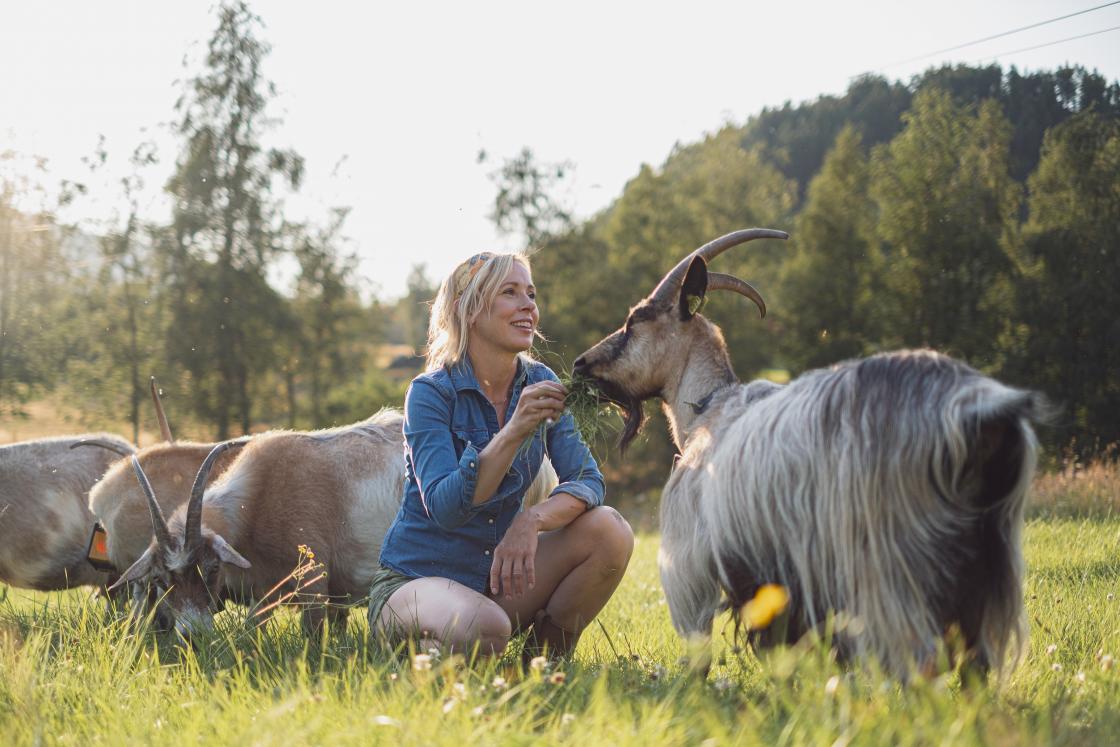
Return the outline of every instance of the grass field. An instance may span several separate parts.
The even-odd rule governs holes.
[[[805,645],[762,655],[732,652],[717,625],[715,664],[706,680],[688,671],[685,651],[670,626],[656,571],[656,535],[640,536],[632,566],[618,594],[580,644],[576,661],[559,669],[523,675],[506,661],[472,664],[435,659],[429,669],[417,669],[408,654],[387,652],[367,643],[364,616],[354,611],[347,631],[311,645],[302,636],[294,614],[283,613],[262,630],[249,630],[236,610],[221,614],[222,632],[192,652],[108,618],[101,603],[82,591],[48,595],[7,588],[0,606],[0,744],[138,744],[527,744],[536,742],[583,744],[1120,744],[1120,667],[1111,666],[1120,648],[1120,523],[1106,512],[1077,518],[1046,510],[1029,522],[1025,540],[1030,570],[1025,590],[1032,635],[1024,663],[1000,686],[962,688],[953,674],[902,687],[868,671],[844,671],[830,662],[822,646]]]

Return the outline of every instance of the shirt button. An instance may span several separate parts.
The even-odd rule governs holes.
[[[484,555],[489,556],[490,554],[490,549],[489,551],[488,549],[484,551]]]
[[[472,461],[473,462],[469,462],[469,467],[473,468],[475,467],[475,463]]]
[[[495,519],[492,518],[488,519],[488,524],[494,524],[494,520]]]

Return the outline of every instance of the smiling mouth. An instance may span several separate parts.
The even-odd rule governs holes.
[[[532,332],[535,329],[531,323],[512,323],[511,326],[524,331]]]

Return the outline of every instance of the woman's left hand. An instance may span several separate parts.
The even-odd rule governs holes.
[[[501,591],[507,599],[520,597],[535,585],[535,573],[534,564],[538,541],[538,530],[539,520],[531,507],[518,513],[501,541],[495,549],[490,575],[491,594],[496,595]]]

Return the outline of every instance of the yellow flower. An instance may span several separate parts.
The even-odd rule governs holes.
[[[748,629],[755,630],[765,628],[771,624],[773,620],[787,608],[789,600],[788,592],[783,586],[775,584],[769,584],[761,586],[753,599],[745,604],[740,611],[740,618],[746,625]]]

